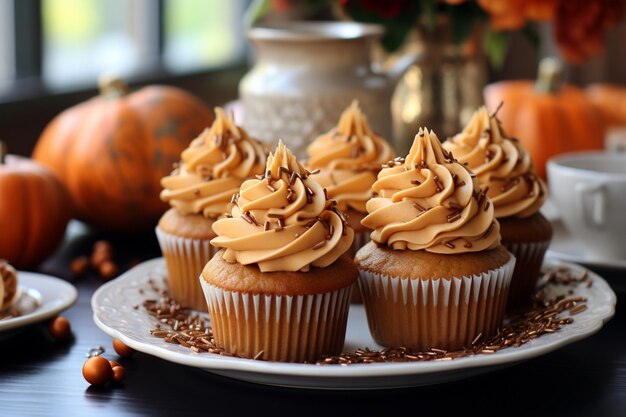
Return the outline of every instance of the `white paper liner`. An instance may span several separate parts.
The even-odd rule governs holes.
[[[157,227],[156,233],[167,268],[167,280],[170,296],[180,304],[198,310],[206,311],[206,301],[201,287],[198,282],[198,277],[207,263],[219,250],[210,244],[209,240],[178,237],[164,232]]]
[[[535,291],[541,268],[545,254],[550,244],[550,240],[542,242],[512,243],[503,242],[503,245],[515,256],[517,260],[510,286],[507,306],[507,310],[511,311],[530,303],[532,295]]]
[[[306,295],[267,295],[228,291],[208,283],[201,275],[199,279],[204,291],[216,344],[229,352],[239,356],[253,358],[262,351],[261,359],[269,361],[294,362],[315,362],[325,355],[335,355],[341,353],[344,343],[348,316],[350,287],[320,294]]]
[[[407,347],[422,350],[426,350],[432,347],[449,350],[453,350],[470,347],[473,340],[480,334],[482,339],[491,336],[502,323],[511,279],[515,264],[515,257],[511,254],[511,259],[501,267],[478,275],[464,276],[460,278],[414,279],[382,275],[359,269],[359,283],[364,300],[370,331],[375,341],[383,346],[394,347]]]

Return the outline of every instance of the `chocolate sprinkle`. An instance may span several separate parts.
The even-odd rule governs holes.
[[[250,211],[244,212],[241,216],[245,221],[253,225],[258,226],[260,226],[259,225],[254,217]]]
[[[319,249],[323,247],[327,244],[327,240],[322,240],[312,247],[313,250],[315,250]]]
[[[562,295],[548,299],[546,295],[546,287],[555,285],[568,286],[571,292],[579,284],[590,286],[593,282],[586,272],[575,275],[566,266],[548,269],[540,279],[537,291],[532,298],[532,304],[514,315],[506,317],[503,325],[494,336],[485,339],[480,333],[470,345],[455,351],[449,351],[434,347],[424,351],[420,351],[400,346],[374,350],[366,347],[334,356],[324,356],[317,361],[316,365],[344,365],[375,363],[441,361],[453,360],[459,358],[484,354],[493,354],[504,349],[521,346],[543,335],[558,332],[562,327],[574,322],[573,316],[583,313],[587,308],[585,297]],[[158,288],[151,277],[148,282],[152,290],[158,294],[158,299],[146,299],[142,305],[148,315],[156,319],[155,327],[149,330],[150,334],[167,342],[187,348],[199,354],[211,353],[226,356],[236,356],[217,346],[207,317],[181,305],[171,298],[166,290]],[[253,360],[262,360],[263,352],[259,351],[253,358],[246,358]],[[325,240],[317,244],[321,247],[327,244]]]
[[[461,212],[457,211],[447,216],[447,220],[450,224],[451,223],[461,218]]]
[[[313,220],[312,220],[305,225],[306,228],[310,228],[314,226],[317,222],[319,220],[315,219]]]
[[[293,175],[293,173],[289,168],[282,166],[280,166],[279,169],[279,175],[282,176],[285,172],[289,177],[289,175]]]
[[[413,206],[422,213],[427,211],[429,210],[425,208],[416,202],[413,202]]]
[[[516,185],[519,184],[520,180],[519,177],[515,177],[515,178],[508,179],[501,187],[501,191],[504,192],[508,191]]]

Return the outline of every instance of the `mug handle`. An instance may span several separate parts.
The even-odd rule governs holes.
[[[575,185],[576,199],[578,209],[581,214],[584,221],[589,227],[601,228],[605,225],[606,217],[606,196],[604,184],[587,184],[579,183]],[[586,199],[590,201],[590,204],[585,204]]]

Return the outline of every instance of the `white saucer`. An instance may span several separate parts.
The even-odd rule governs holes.
[[[565,228],[561,221],[554,219],[551,223],[553,227],[553,237],[547,252],[545,256],[569,262],[572,262],[590,267],[596,267],[620,269],[626,269],[626,259],[610,259],[602,258],[588,252],[580,240],[572,236],[570,232]]]
[[[299,388],[330,389],[369,389],[392,388],[435,384],[464,378],[507,366],[545,354],[595,333],[614,315],[616,296],[607,283],[595,273],[588,272],[594,283],[590,288],[580,284],[575,290],[575,294],[586,297],[588,309],[575,316],[575,321],[558,332],[544,335],[518,348],[509,348],[490,355],[480,355],[437,362],[387,363],[353,365],[349,366],[301,364],[268,362],[228,357],[206,353],[195,353],[189,349],[165,341],[150,334],[149,330],[155,328],[155,319],[148,315],[142,307],[135,309],[136,304],[141,306],[144,300],[158,297],[147,282],[151,277],[157,285],[166,274],[162,257],[140,264],[114,280],[102,285],[94,294],[91,301],[96,325],[111,337],[119,339],[136,350],[173,362],[209,371],[218,374],[250,382]],[[359,304],[353,304],[350,309],[346,342],[344,350],[351,351],[359,347],[379,348],[372,339],[368,330],[364,308]],[[566,265],[577,273],[584,267],[547,259],[546,266]],[[555,286],[550,288],[549,296],[561,294],[569,288]]]
[[[18,271],[18,279],[20,290],[19,297],[11,308],[20,310],[22,314],[16,317],[7,318],[0,320],[0,339],[9,334],[9,330],[20,328],[51,318],[55,316],[62,311],[72,306],[77,298],[77,290],[73,285],[63,280],[47,275],[37,273],[22,271]]]

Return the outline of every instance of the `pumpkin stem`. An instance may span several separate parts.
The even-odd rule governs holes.
[[[553,57],[546,57],[539,62],[538,75],[535,85],[536,90],[545,93],[553,93],[560,90],[563,82],[563,76],[564,70],[561,61]]]
[[[1,141],[0,142],[0,165],[6,164],[5,163],[5,158],[8,152],[7,146],[5,142]]]
[[[98,82],[100,93],[103,96],[114,98],[118,98],[123,96],[127,94],[128,88],[126,84],[117,76],[108,74],[103,74],[105,75],[100,76]]]

